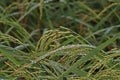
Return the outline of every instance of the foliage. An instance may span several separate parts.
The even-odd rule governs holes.
[[[120,45],[120,35],[119,31],[120,28],[119,21],[120,23],[119,8],[120,5],[119,0],[62,0],[57,1],[53,0],[15,0],[17,1],[11,0],[1,0],[0,5],[0,79],[21,80],[119,80],[120,78]]]

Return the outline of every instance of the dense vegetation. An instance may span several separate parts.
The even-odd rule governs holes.
[[[1,0],[0,3],[0,80],[120,80],[120,0]]]

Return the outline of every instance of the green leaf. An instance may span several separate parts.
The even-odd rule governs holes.
[[[1,54],[8,58],[9,60],[13,62],[16,66],[20,66],[20,62],[19,62],[10,54],[16,53],[14,52],[15,50],[10,47],[2,45],[0,45],[0,50]]]
[[[88,73],[82,70],[80,70],[76,68],[74,68],[74,70],[72,72],[81,77],[85,77],[87,74]]]
[[[58,77],[58,80],[61,80],[63,77],[71,72],[80,65],[84,62],[86,61],[95,55],[101,50],[105,48],[107,46],[113,42],[117,39],[120,38],[120,33],[117,34],[117,35],[103,43],[103,44],[100,45],[96,48],[91,51],[84,57],[83,57],[75,63],[61,75]]]

